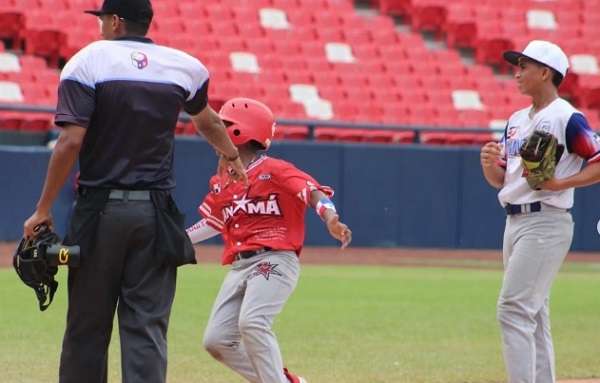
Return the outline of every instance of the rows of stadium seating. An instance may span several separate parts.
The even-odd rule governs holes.
[[[523,48],[529,40],[544,39],[558,43],[571,58],[572,70],[561,90],[570,96],[578,105],[587,108],[600,109],[600,42],[597,38],[600,34],[600,0],[563,0],[557,1],[513,0],[497,1],[487,0],[477,1],[478,7],[473,7],[473,1],[465,0],[448,1],[440,0],[373,0],[384,13],[403,15],[416,30],[426,30],[435,32],[445,37],[450,47],[465,47],[474,49],[476,58],[480,63],[497,65],[500,69],[508,69],[498,52],[503,50]]]
[[[494,50],[494,60],[481,58],[479,43],[485,46],[481,34],[465,33],[456,20],[472,21],[477,32],[481,32],[479,8],[493,10],[496,5],[486,0],[476,2],[486,7],[474,7],[466,0],[447,2],[436,0],[378,0],[377,5],[385,12],[402,14],[408,18],[417,32],[398,32],[391,17],[385,16],[367,17],[358,15],[349,0],[246,0],[179,1],[153,0],[156,17],[149,34],[156,42],[182,49],[201,59],[211,72],[210,99],[217,102],[239,94],[257,98],[270,105],[278,117],[369,122],[446,127],[483,127],[501,124],[511,112],[527,104],[528,99],[518,93],[512,81],[499,80],[487,64],[496,63],[500,50]],[[90,16],[82,15],[81,10],[98,6],[96,0],[4,0],[0,7],[0,37],[24,52],[14,65],[15,55],[0,52],[0,100],[47,105],[55,104],[58,76],[55,67],[98,36],[97,20]],[[377,130],[352,130],[317,128],[314,133],[317,139],[384,142],[411,142],[415,133]],[[479,64],[465,65],[455,49],[430,50],[418,31],[430,29],[444,34],[452,47],[470,46],[476,48]],[[471,143],[489,139],[487,135],[434,133],[424,133],[421,138],[426,142],[457,144]],[[0,124],[17,129],[41,129],[40,116],[28,115],[20,120],[16,113],[1,113]],[[572,81],[571,91],[577,90],[574,99],[586,108],[600,106],[586,101],[593,100],[594,91]],[[309,130],[305,127],[281,127],[279,135],[286,138],[305,138]],[[585,109],[593,124],[598,127],[598,112]],[[180,124],[178,133],[192,133],[190,124]],[[600,75],[585,74],[585,84],[592,84]],[[490,11],[489,18],[496,22],[500,11]],[[501,2],[517,10],[517,1]],[[463,16],[454,10],[455,6],[464,10]]]

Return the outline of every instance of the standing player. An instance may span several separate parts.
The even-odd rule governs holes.
[[[260,383],[301,383],[306,381],[284,370],[278,342],[271,328],[275,317],[282,309],[295,287],[299,276],[299,255],[304,241],[304,214],[307,206],[313,206],[326,224],[331,236],[342,242],[342,249],[351,242],[351,230],[340,222],[334,204],[329,198],[334,193],[330,188],[319,185],[312,177],[285,161],[265,156],[258,156],[259,151],[268,149],[274,132],[274,117],[267,106],[251,99],[235,98],[225,103],[219,113],[233,142],[237,146],[243,163],[247,168],[248,184],[229,181],[227,175],[215,175],[209,180],[210,191],[198,209],[205,218],[187,230],[192,242],[197,243],[221,233],[225,243],[222,264],[233,264],[217,297],[204,336],[204,346],[211,355],[251,382]]]
[[[484,175],[489,184],[499,189],[499,201],[508,214],[504,233],[503,254],[505,273],[497,307],[497,316],[502,329],[505,363],[511,383],[550,383],[555,381],[554,355],[549,316],[549,298],[551,286],[570,247],[573,234],[573,222],[569,209],[573,206],[574,188],[590,185],[600,181],[600,140],[589,127],[584,116],[566,101],[558,97],[557,89],[568,69],[568,58],[557,45],[544,41],[531,41],[523,52],[507,52],[503,54],[507,61],[518,66],[515,77],[520,91],[532,98],[532,105],[513,114],[509,119],[503,141],[504,155],[499,144],[490,142],[481,149],[481,163]],[[566,149],[556,166],[555,177],[542,184],[542,190],[532,190],[523,175],[523,167],[519,152],[523,143],[536,129],[553,134]],[[589,163],[581,170],[584,159]]]
[[[68,312],[60,362],[59,383],[107,383],[108,349],[116,310],[121,342],[122,381],[126,383],[165,383],[167,364],[167,329],[176,286],[176,266],[195,261],[193,249],[186,235],[183,219],[171,195],[176,183],[173,170],[175,125],[180,111],[185,110],[213,147],[229,159],[229,164],[237,170],[236,175],[243,179],[245,173],[236,148],[230,140],[218,115],[207,104],[209,73],[198,60],[180,51],[155,44],[146,35],[154,17],[150,0],[105,0],[100,10],[87,11],[99,17],[103,39],[82,49],[64,66],[58,91],[58,104],[55,122],[62,130],[51,157],[44,187],[34,213],[24,224],[24,237],[32,237],[38,224],[52,225],[51,207],[76,161],[80,164],[78,195],[64,243],[81,245],[81,266],[68,269]]]

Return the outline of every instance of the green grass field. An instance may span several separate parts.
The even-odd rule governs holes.
[[[276,328],[286,363],[293,371],[300,372],[312,383],[443,382],[503,382],[504,378],[498,327],[495,320],[495,303],[501,280],[500,270],[329,266],[305,266],[297,290],[276,322]],[[61,339],[64,326],[66,299],[65,270],[59,274],[60,286],[55,301],[47,312],[39,313],[33,291],[20,283],[12,269],[0,269],[0,381],[4,383],[56,382]],[[566,266],[554,285],[552,303],[553,330],[557,357],[557,372],[560,378],[583,378],[600,377],[600,270],[597,264]],[[217,265],[204,265],[180,268],[177,293],[169,334],[169,383],[234,383],[242,380],[209,357],[201,346],[202,334],[211,305],[226,269]],[[110,382],[120,382],[118,336],[114,333],[111,347]]]

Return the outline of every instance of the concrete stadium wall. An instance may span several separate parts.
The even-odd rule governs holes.
[[[355,246],[393,246],[447,248],[500,248],[505,216],[496,199],[496,192],[486,184],[481,174],[478,150],[473,148],[363,145],[359,144],[339,145],[320,143],[288,143],[276,143],[269,154],[289,160],[324,184],[332,186],[336,191],[335,201],[345,221],[353,228]],[[0,147],[1,186],[0,191],[0,240],[16,240],[21,236],[23,221],[32,211],[41,189],[50,153],[46,148]],[[179,206],[186,213],[188,225],[198,219],[196,207],[206,192],[208,179],[213,174],[216,164],[214,152],[205,142],[195,138],[179,138],[177,142],[175,159],[177,183],[175,194]],[[597,232],[596,225],[600,216],[600,185],[576,191],[576,205],[573,211],[577,227],[572,249],[595,251],[600,250],[600,236]],[[307,245],[335,245],[316,215],[312,211],[307,213]],[[53,212],[58,230],[63,235],[74,194],[71,182],[63,190]]]

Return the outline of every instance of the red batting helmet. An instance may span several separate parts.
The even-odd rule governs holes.
[[[239,146],[250,141],[255,141],[261,145],[264,149],[268,149],[274,134],[275,127],[274,116],[270,109],[264,104],[258,101],[252,99],[239,97],[231,99],[225,102],[219,111],[219,115],[223,121],[231,124],[227,129],[228,134],[234,144]]]

